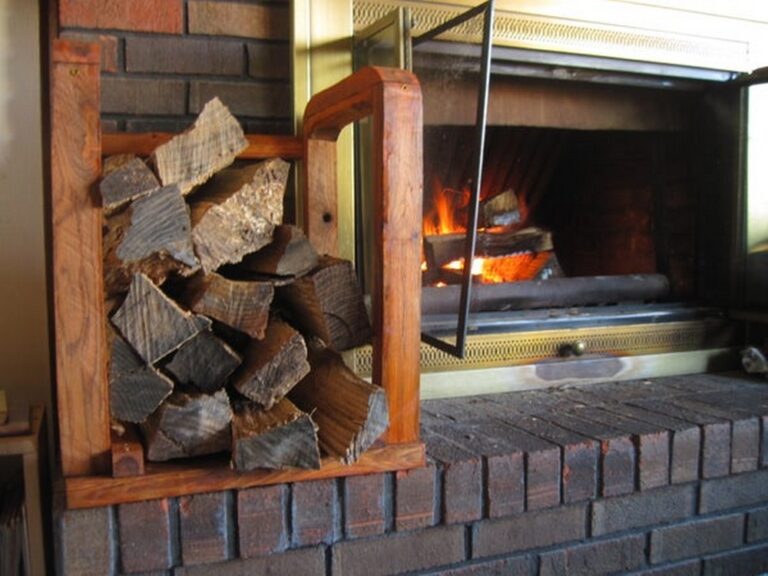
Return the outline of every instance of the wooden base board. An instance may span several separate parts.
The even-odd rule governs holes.
[[[423,443],[410,443],[370,449],[355,465],[345,465],[337,460],[324,458],[320,470],[299,470],[257,471],[241,473],[231,470],[223,459],[212,459],[193,464],[183,463],[147,463],[144,475],[119,478],[104,476],[90,476],[65,478],[59,483],[58,490],[63,492],[67,508],[71,509],[88,508],[201,493],[247,488],[255,486],[412,469],[425,466],[425,449]]]

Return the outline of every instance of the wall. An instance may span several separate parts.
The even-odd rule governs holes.
[[[289,43],[290,24],[288,2],[284,0],[261,2],[217,2],[193,0],[142,0],[133,3],[98,0],[59,0],[60,36],[97,42],[102,45],[102,116],[104,129],[134,132],[155,131],[177,132],[187,127],[210,98],[217,94],[241,122],[247,133],[292,133]]]
[[[39,25],[38,2],[26,0],[0,0],[0,387],[5,389],[11,402],[50,402],[51,395],[48,343],[44,236],[44,204]]]

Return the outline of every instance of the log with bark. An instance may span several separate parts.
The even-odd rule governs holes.
[[[290,165],[281,159],[273,159],[239,168],[230,168],[217,174],[193,196],[192,207],[193,241],[204,271],[213,272],[223,264],[240,262],[245,255],[257,251],[271,242],[274,227],[282,222],[283,210],[283,201]]]
[[[347,464],[355,462],[365,451],[369,449],[389,425],[387,397],[383,388],[361,379],[345,365],[341,357],[334,351],[328,348],[310,353],[311,372],[289,393],[289,398],[300,409],[311,414],[318,427],[318,436],[320,447],[324,454],[340,459]]]
[[[371,329],[361,290],[350,262],[327,256],[323,256],[317,268],[290,284],[277,288],[278,298],[285,307],[291,311],[291,319],[302,332],[319,338],[335,349],[341,351],[365,344],[371,339]]]
[[[283,399],[268,411],[256,405],[248,403],[235,410],[232,426],[232,460],[234,468],[240,471],[249,471],[257,468],[280,469],[291,467],[309,469],[320,469],[320,458],[317,435],[317,428],[312,419],[307,413],[303,412],[287,399]]]
[[[148,420],[140,426],[145,439],[147,459],[151,461],[163,461],[178,458],[210,454],[230,450],[232,412],[227,392],[223,388],[212,395],[174,392]]]
[[[241,267],[251,272],[276,276],[293,277],[301,277],[317,266],[319,260],[319,256],[300,228],[290,225],[281,225],[276,227],[273,233],[272,242],[257,252],[246,256],[241,263]]]
[[[518,201],[516,193],[513,189],[509,189],[481,203],[482,216],[485,226],[511,226],[521,222],[521,215],[518,206]]]
[[[205,317],[192,314],[182,309],[143,274],[135,274],[127,297],[112,317],[111,322],[132,347],[147,364],[152,364],[174,351],[201,331],[210,328],[211,322]]]
[[[303,337],[288,324],[276,318],[272,318],[262,341],[252,341],[244,353],[243,363],[232,379],[233,388],[262,407],[268,409],[283,398],[310,370],[307,358],[307,348]]]
[[[178,184],[183,194],[187,194],[196,186],[205,182],[214,174],[232,163],[240,152],[247,148],[248,143],[238,122],[217,97],[206,104],[194,124],[190,129],[157,148],[152,156],[157,172],[163,185]]]
[[[160,187],[158,179],[144,161],[135,156],[129,156],[127,159],[122,155],[108,163],[116,167],[103,177],[99,185],[99,189],[102,199],[102,205],[106,216],[110,214],[124,205]]]
[[[120,421],[138,423],[145,421],[172,392],[174,388],[173,381],[142,360],[123,338],[111,330],[111,357],[109,371],[110,408],[112,417]]]
[[[192,385],[201,392],[212,393],[223,387],[227,379],[241,363],[241,357],[225,342],[216,336],[210,331],[206,330],[201,332],[181,346],[165,368],[179,383]]]
[[[540,252],[553,250],[553,244],[550,232],[536,227],[530,227],[508,232],[479,232],[477,237],[476,256],[492,256],[509,255],[520,252]],[[450,262],[463,258],[464,254],[466,234],[427,235],[424,239],[425,255],[429,269],[438,269]]]
[[[240,280],[232,280],[215,273],[204,275],[197,275],[188,282],[182,296],[182,300],[191,310],[219,321],[256,339],[263,339],[269,316],[269,311],[274,295],[273,283],[267,282]]]
[[[135,273],[144,273],[159,285],[173,272],[187,277],[199,268],[199,262],[195,254],[192,241],[189,208],[176,185],[156,189],[134,201],[126,210],[107,218],[104,239],[104,263],[105,289],[108,296],[126,291]]]

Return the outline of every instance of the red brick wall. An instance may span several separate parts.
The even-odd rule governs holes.
[[[100,42],[102,49],[102,118],[106,129],[121,131],[179,131],[187,127],[210,97],[219,96],[240,120],[248,133],[291,133],[290,32],[288,0],[258,1],[152,0],[59,0],[60,36]]]

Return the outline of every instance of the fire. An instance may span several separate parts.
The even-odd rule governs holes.
[[[445,187],[436,179],[433,183],[433,207],[430,212],[426,214],[423,220],[423,235],[439,235],[466,231],[466,225],[461,222],[461,215],[465,213],[470,197],[470,191],[466,187],[461,191]]]
[[[488,284],[529,280],[534,278],[548,261],[551,255],[549,251],[543,252],[526,252],[497,257],[477,257],[473,259],[472,268],[472,275],[476,277],[480,283]],[[442,267],[447,270],[460,271],[464,270],[464,258],[452,261]]]

